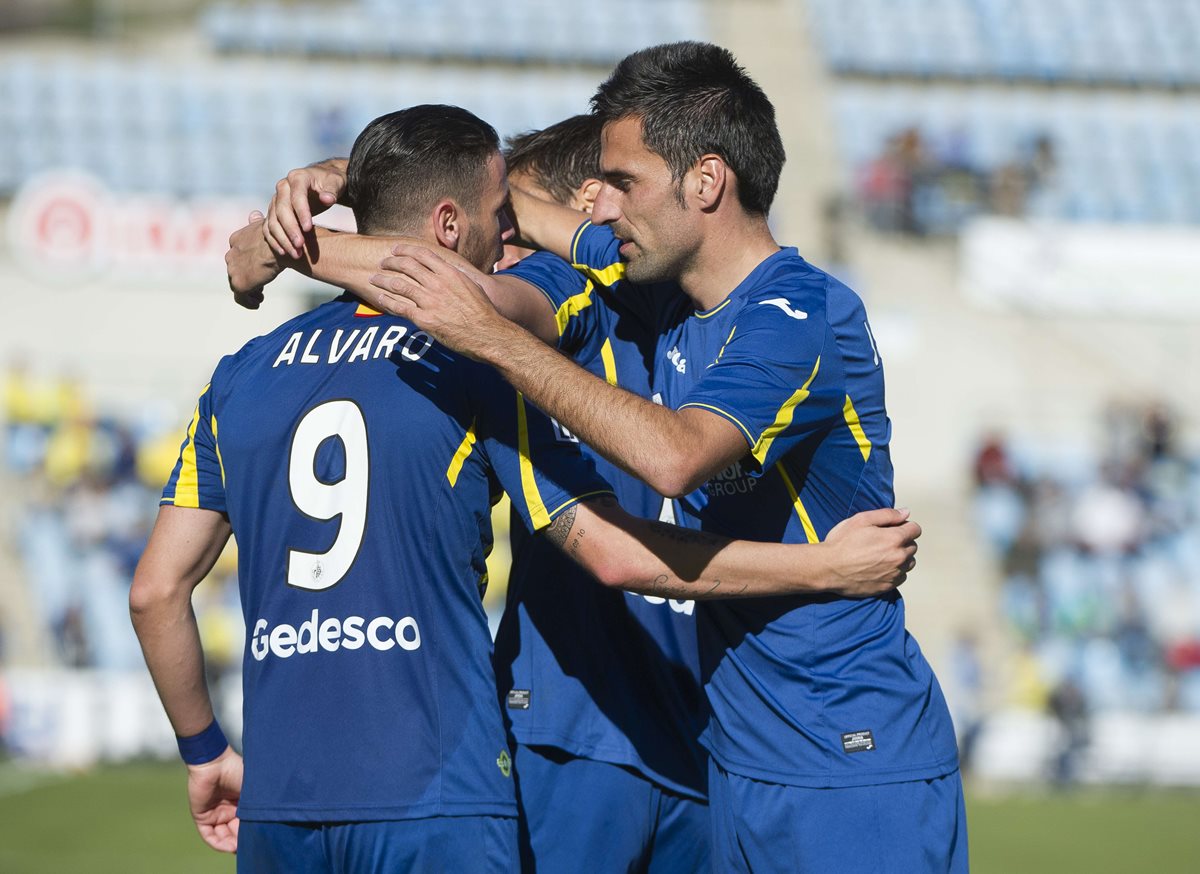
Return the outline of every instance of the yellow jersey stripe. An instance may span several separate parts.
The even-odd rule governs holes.
[[[446,472],[446,477],[451,488],[455,487],[462,468],[467,458],[471,455],[476,439],[475,427],[477,423],[473,420],[456,451],[453,456]]]
[[[868,461],[872,448],[872,444],[865,434],[850,396],[847,393],[843,410],[843,415],[850,432],[854,437],[862,455],[864,462]]]
[[[606,287],[614,286],[624,278],[626,266],[623,262],[616,262],[604,268],[594,268],[588,265],[575,262],[571,265],[578,270],[582,270],[596,282]]]
[[[787,489],[789,495],[793,503],[793,507],[803,527],[807,541],[811,543],[820,542],[815,529],[793,483],[780,461],[776,467]]]
[[[600,495],[615,495],[611,490],[603,489],[587,493],[570,499],[554,509],[548,514],[551,519],[555,518],[564,510],[575,504]]]
[[[714,308],[704,312],[694,311],[695,317],[702,319],[708,318],[718,313],[731,303],[732,298],[727,298],[726,300]]]
[[[617,386],[618,382],[615,361],[611,343],[611,338],[606,338],[601,348],[600,352],[604,370],[605,379],[610,385]]]
[[[224,487],[226,483],[226,476],[222,458],[219,446],[217,420],[214,413],[210,419],[214,442],[214,446],[220,470],[222,486]]]
[[[762,464],[774,441],[792,422],[794,415],[795,408],[809,396],[809,387],[818,374],[820,363],[819,355],[813,369],[803,386],[792,395],[780,408],[772,425],[766,429],[752,448],[752,455]]]
[[[754,437],[748,428],[732,414],[718,407],[706,403],[698,402],[689,402],[683,404],[677,409],[681,409],[689,407],[704,409],[714,412],[726,418],[735,424],[743,433],[749,443],[754,444]]]
[[[585,220],[576,231],[572,239],[570,248],[571,262],[578,262],[577,249],[584,231],[593,226],[590,220]]]
[[[178,507],[199,508],[198,481],[198,473],[196,460],[195,433],[200,420],[199,402],[197,403],[180,456],[180,472],[176,482],[173,504]],[[206,385],[201,393],[201,399],[211,386]]]
[[[725,342],[720,349],[713,363],[710,367],[718,363],[723,355],[725,349],[733,337],[736,331],[736,324],[735,324]]]
[[[571,317],[579,314],[583,310],[592,305],[592,294],[594,287],[592,281],[588,280],[583,291],[568,298],[558,309],[555,314],[555,318],[559,336],[563,335]]]
[[[551,520],[540,495],[530,454],[528,425],[526,407],[523,396],[517,393],[517,406],[519,462],[523,496],[535,532],[549,525]]]

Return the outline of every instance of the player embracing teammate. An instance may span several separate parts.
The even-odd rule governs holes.
[[[519,278],[549,302],[544,309],[503,279],[449,264],[428,248],[401,245],[368,287],[348,269],[346,281],[379,308],[403,316],[445,345],[492,366],[572,437],[673,500],[669,509],[679,524],[722,536],[798,544],[822,542],[852,512],[891,506],[890,424],[884,405],[882,361],[860,300],[850,289],[774,242],[766,221],[784,159],[771,103],[727,52],[710,44],[682,43],[645,49],[623,60],[592,101],[602,127],[599,183],[590,221],[513,183],[513,203],[522,239],[563,258]],[[712,871],[961,871],[967,868],[965,818],[952,725],[936,679],[904,625],[903,602],[895,591],[864,599],[806,594],[696,605],[699,669],[710,718],[702,740],[707,751]],[[310,193],[339,194],[337,167],[306,177],[313,187],[276,199],[267,228],[280,250],[297,254]],[[649,332],[647,381],[629,392],[605,377],[605,344],[634,324]],[[545,344],[548,324],[600,362],[590,373]],[[350,240],[322,240],[332,253],[351,251]],[[571,813],[578,819],[605,816],[586,803]],[[517,315],[538,337],[503,317]],[[243,292],[263,283],[234,280]]]

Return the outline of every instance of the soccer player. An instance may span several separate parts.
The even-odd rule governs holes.
[[[495,366],[505,378],[594,449],[678,501],[687,524],[727,535],[813,544],[856,509],[891,506],[893,494],[882,364],[862,303],[850,289],[775,242],[766,221],[785,157],[769,100],[726,50],[706,44],[680,43],[641,50],[622,61],[592,101],[603,123],[602,182],[590,221],[513,192],[521,235],[567,258],[656,328],[654,388],[662,394],[665,407],[621,391],[580,369],[498,316],[475,282],[416,247],[383,263],[396,273],[378,281],[390,294],[372,296],[376,304],[410,317],[451,346]],[[703,678],[712,716],[704,739],[711,756],[709,785],[715,870],[791,871],[966,870],[965,818],[952,723],[936,678],[904,625],[903,601],[891,593],[869,600],[800,597],[704,605],[698,614]],[[605,299],[597,298],[580,315],[603,328],[607,319]],[[684,295],[629,286],[676,281]]]
[[[705,807],[706,764],[697,740],[705,715],[699,688],[692,601],[624,595],[597,589],[568,561],[527,534],[523,523],[513,520],[514,559],[507,608],[496,642],[497,681],[515,741],[515,771],[522,818],[522,855],[527,869],[569,870],[579,858],[595,858],[595,871],[700,870],[708,867],[708,813]],[[649,363],[653,355],[654,333],[634,318],[623,318],[604,332],[586,331],[578,313],[590,306],[592,296],[607,296],[606,312],[621,312],[621,303],[551,253],[537,252],[497,279],[488,290],[507,315],[574,356],[581,365],[612,383],[650,398]],[[578,116],[514,139],[508,152],[510,179],[577,209],[587,211],[598,190],[600,120],[593,116]],[[291,263],[326,280],[369,289],[369,278],[390,248],[351,236],[327,237],[323,236],[320,261]],[[340,169],[325,180],[320,165],[292,172],[281,182],[269,212],[272,225],[293,220],[315,192],[327,206],[342,190]],[[269,281],[279,269],[256,227],[235,234],[229,260],[233,286],[246,291]],[[674,506],[643,483],[584,448],[619,494],[622,506],[642,516],[673,519]],[[580,817],[570,801],[580,796],[591,799],[602,816]],[[358,270],[338,254],[343,244],[360,244]],[[288,251],[276,241],[278,255]]]
[[[593,871],[703,871],[709,869],[706,755],[698,743],[706,713],[700,684],[693,601],[619,593],[595,585],[579,567],[513,518],[513,561],[506,608],[496,639],[495,660],[498,686],[513,738],[517,794],[528,836],[525,868],[549,872],[570,870],[585,858]],[[578,282],[580,275],[554,254],[537,251],[503,276],[531,283],[542,302],[541,316],[551,318],[559,348],[600,378],[647,398],[652,395],[649,364],[655,344],[652,330],[630,319],[619,330],[583,337],[580,318],[592,295],[607,295],[607,290]],[[507,154],[509,177],[569,207],[589,213],[599,182],[600,122],[594,115],[581,115],[511,140]],[[664,499],[646,484],[582,446],[614,488],[622,508],[640,517],[662,518]],[[572,800],[583,797],[602,815],[582,816]]]
[[[189,799],[199,830],[214,848],[238,851],[239,869],[251,871],[513,870],[517,863],[511,761],[496,700],[486,621],[480,605],[491,498],[504,486],[528,525],[568,548],[603,583],[677,597],[851,588],[876,591],[911,555],[915,526],[847,526],[823,549],[739,543],[632,519],[617,509],[606,484],[553,425],[483,366],[449,352],[405,320],[384,316],[346,295],[289,321],[221,361],[197,405],[129,600],[145,657],[189,767]],[[358,138],[350,159],[349,185],[361,229],[407,234],[456,251],[481,270],[497,260],[506,226],[507,184],[494,130],[467,111],[428,105],[377,118]],[[190,595],[233,532],[239,542],[239,578],[248,634],[244,671],[245,772],[212,716]],[[880,560],[869,570],[855,554],[865,549]]]

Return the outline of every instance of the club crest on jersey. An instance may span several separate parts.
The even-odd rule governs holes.
[[[496,763],[502,774],[506,778],[510,777],[511,773],[511,758],[507,750],[502,750],[496,761]]]
[[[804,320],[809,317],[806,311],[793,309],[788,301],[783,298],[775,298],[761,301],[759,305],[772,305],[777,307],[791,318],[799,320]]]
[[[687,360],[681,354],[677,346],[675,346],[665,355],[680,374],[686,373],[686,366]]]
[[[557,442],[580,443],[579,438],[568,429],[560,423],[557,419],[551,418],[551,421]]]

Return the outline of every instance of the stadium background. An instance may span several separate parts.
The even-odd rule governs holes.
[[[639,46],[694,36],[730,46],[775,101],[789,157],[772,220],[779,237],[863,293],[888,370],[898,497],[925,526],[919,570],[905,589],[910,626],[941,676],[964,748],[976,871],[1183,871],[1200,856],[1200,480],[1196,412],[1200,394],[1200,0],[508,0],[202,3],[195,0],[11,0],[0,7],[0,358],[4,429],[0,516],[0,871],[232,871],[194,837],[184,802],[172,741],[128,624],[124,597],[186,418],[218,357],[331,292],[295,276],[276,283],[259,313],[239,311],[224,292],[224,240],[288,168],[345,151],[372,117],[413,102],[457,102],[511,134],[577,113],[615,60]],[[224,723],[236,725],[241,627],[230,555],[196,595]],[[489,606],[503,603],[504,552],[496,550]]]

